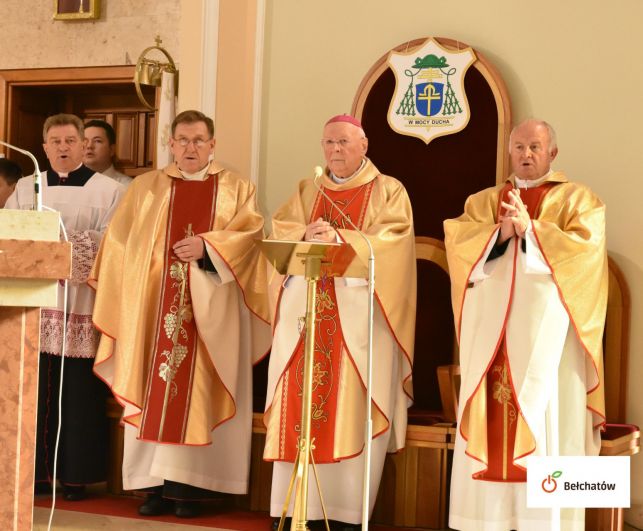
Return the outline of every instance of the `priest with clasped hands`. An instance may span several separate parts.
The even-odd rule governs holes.
[[[408,408],[412,394],[411,377],[413,354],[416,293],[416,272],[411,205],[405,189],[395,178],[382,174],[366,156],[368,141],[360,122],[350,115],[338,115],[328,120],[323,129],[321,144],[327,167],[318,184],[310,179],[300,181],[296,193],[274,214],[271,239],[332,242],[343,241],[350,243],[363,258],[369,254],[361,235],[346,222],[346,216],[362,231],[374,248],[376,267],[372,403],[373,437],[369,513],[373,508],[387,451],[395,452],[404,447]],[[315,440],[313,454],[328,515],[336,529],[358,529],[362,518],[362,501],[368,317],[368,289],[365,279],[322,277],[317,283],[317,321],[315,341],[311,438]],[[274,333],[269,369],[267,402],[264,416],[267,432],[264,459],[274,462],[271,499],[271,516],[280,517],[296,455],[301,419],[302,379],[305,330],[300,326],[299,317],[305,314],[306,282],[302,277],[285,278],[271,271],[273,280],[269,291]],[[308,518],[315,521],[324,518],[311,470],[307,511]],[[321,186],[332,201],[320,193],[317,186]],[[292,499],[288,514],[292,514]]]

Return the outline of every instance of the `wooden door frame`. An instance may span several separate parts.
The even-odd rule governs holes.
[[[22,87],[50,87],[58,85],[91,85],[95,84],[126,85],[132,84],[135,69],[134,65],[87,67],[0,70],[0,110],[2,114],[0,121],[0,139],[12,143],[11,133],[13,116],[11,114],[12,104],[15,97],[15,90]]]

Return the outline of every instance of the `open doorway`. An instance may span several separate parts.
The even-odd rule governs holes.
[[[155,112],[146,108],[138,99],[133,81],[134,67],[130,66],[105,67],[10,70],[0,71],[0,109],[4,110],[0,125],[0,139],[32,152],[43,171],[49,167],[42,148],[42,127],[47,116],[63,112],[76,114],[84,121],[91,119],[103,119],[115,128],[117,140],[115,166],[118,170],[133,177],[155,167]],[[33,165],[27,157],[15,152],[8,153],[5,148],[4,153],[20,164],[26,176],[33,172]],[[147,101],[156,101],[156,88],[150,86],[140,86]]]

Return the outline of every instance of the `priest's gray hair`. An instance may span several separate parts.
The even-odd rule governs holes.
[[[509,152],[511,152],[511,141],[514,131],[518,128],[527,123],[532,122],[538,125],[540,125],[546,128],[548,132],[549,140],[549,144],[548,148],[549,154],[557,148],[557,136],[555,131],[551,124],[544,120],[536,118],[528,118],[519,123],[512,129],[509,140]]]
[[[84,126],[82,121],[78,116],[71,114],[62,113],[50,116],[45,121],[43,128],[43,142],[47,143],[47,133],[52,127],[59,126],[70,125],[74,126],[77,130],[81,139],[84,139]]]

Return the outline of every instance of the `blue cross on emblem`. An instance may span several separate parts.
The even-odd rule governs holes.
[[[429,82],[427,83],[419,83],[415,85],[416,95],[416,107],[418,112],[425,116],[434,116],[438,114],[442,108],[444,99],[444,83]]]

